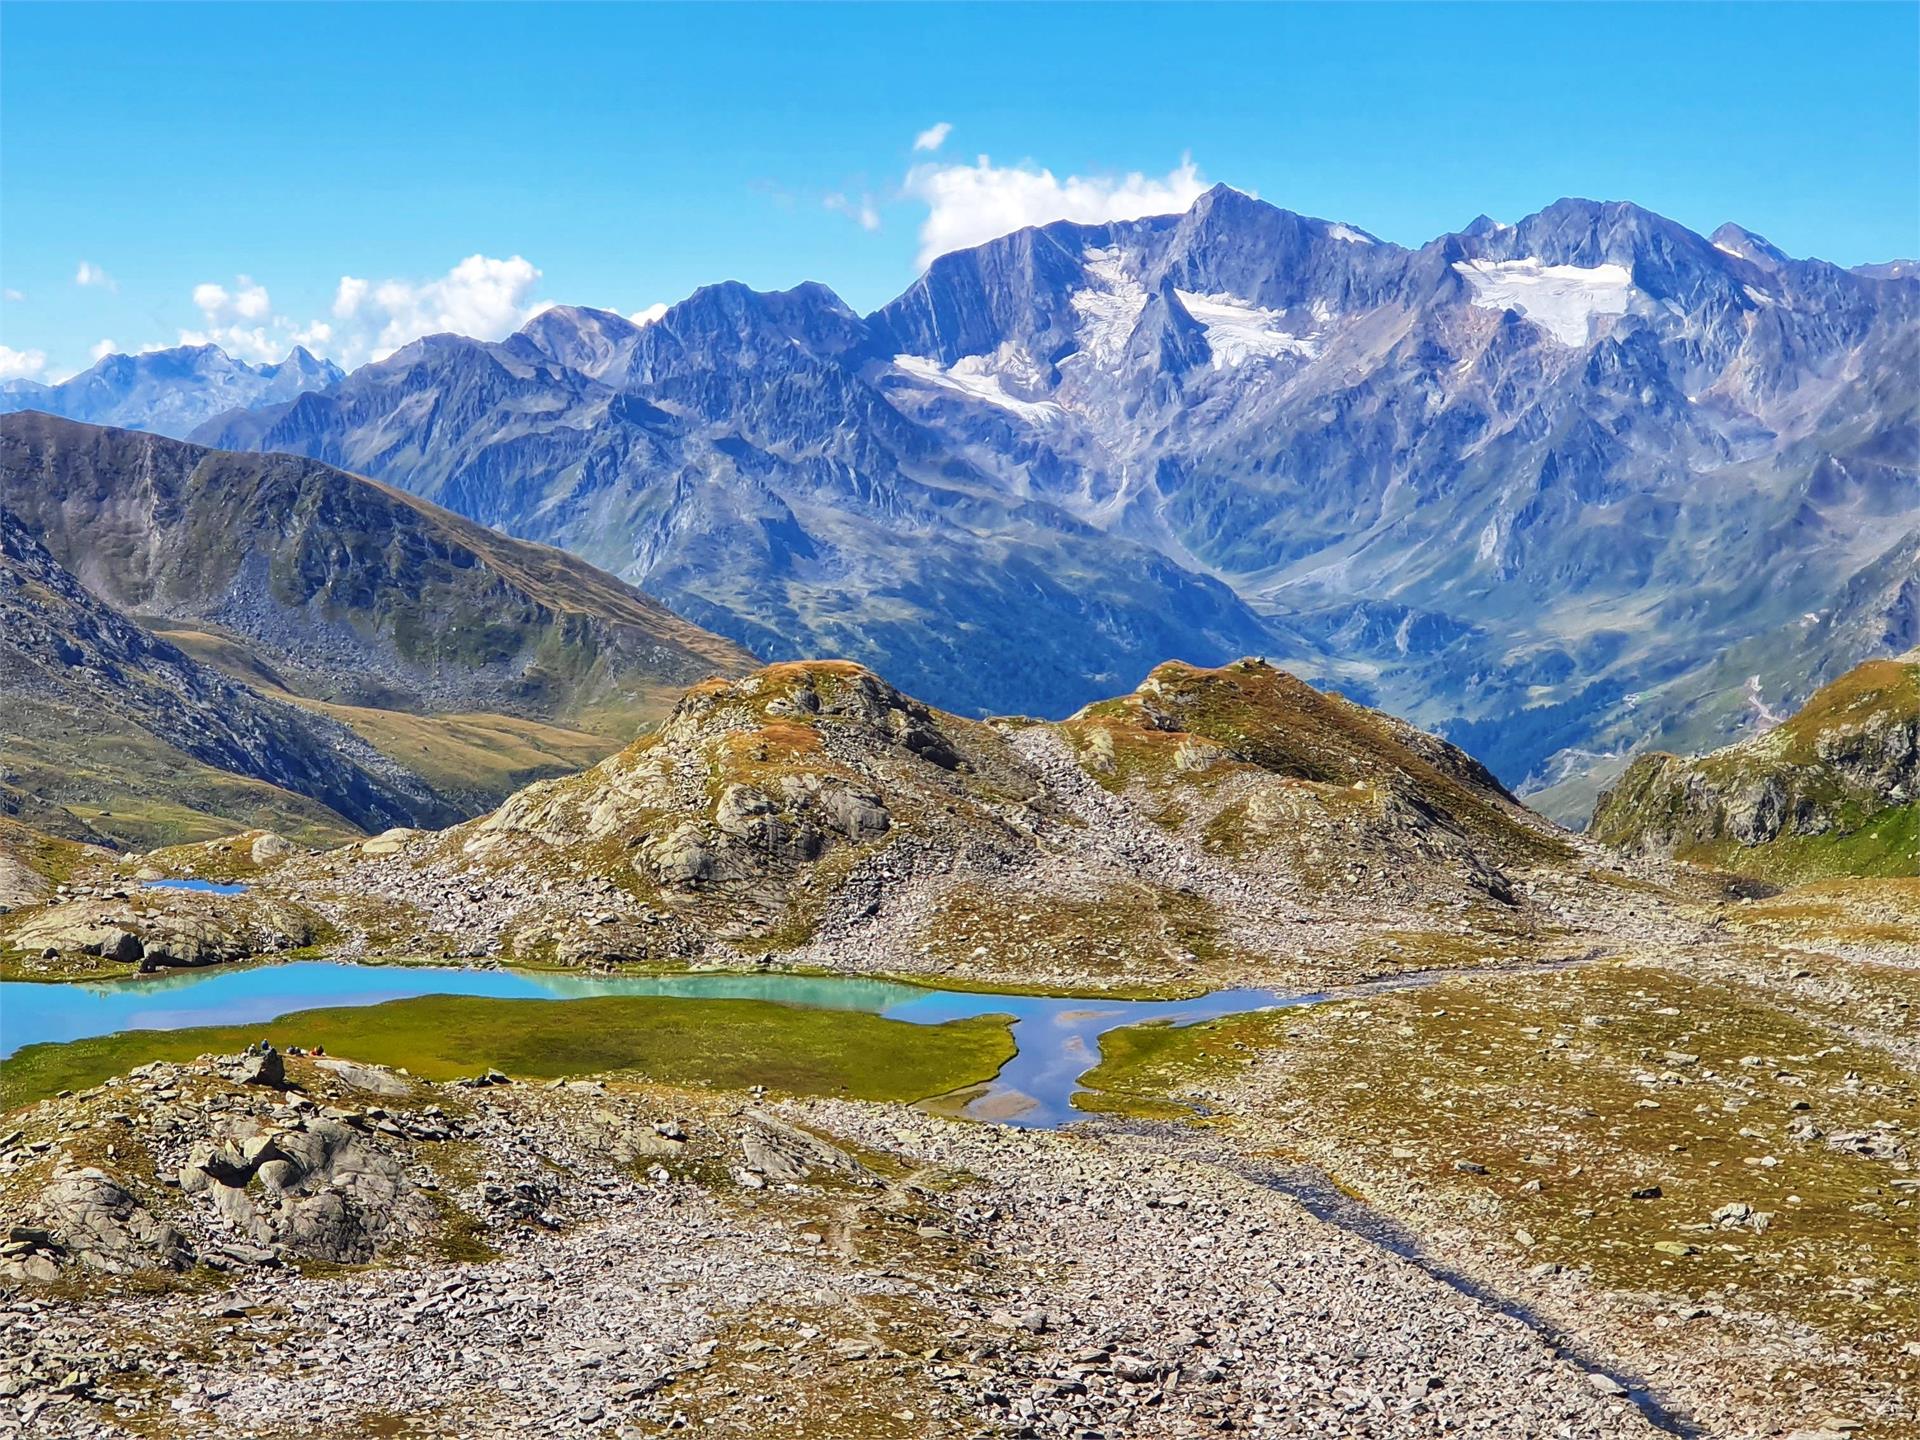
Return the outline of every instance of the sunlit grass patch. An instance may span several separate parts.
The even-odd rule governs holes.
[[[989,1080],[1014,1052],[1006,1023],[989,1017],[922,1027],[860,1013],[808,1009],[758,1001],[622,996],[559,1002],[432,996],[377,1005],[306,1011],[261,1024],[171,1031],[134,1031],[59,1045],[28,1046],[0,1064],[0,1101],[8,1110],[66,1089],[78,1090],[152,1060],[186,1061],[204,1053],[234,1053],[264,1036],[281,1048],[323,1046],[329,1054],[408,1070],[423,1078],[443,1081],[492,1067],[531,1080],[614,1072],[665,1083],[739,1089],[759,1084],[780,1093],[908,1102]]]

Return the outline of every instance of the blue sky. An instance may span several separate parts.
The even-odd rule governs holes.
[[[637,311],[723,277],[770,289],[817,278],[867,310],[910,283],[924,249],[1061,211],[1174,203],[1214,180],[1411,245],[1486,213],[1508,221],[1566,194],[1636,201],[1704,231],[1734,218],[1789,250],[1850,264],[1920,252],[1920,5],[899,7],[6,5],[0,11],[0,356],[8,372],[54,380],[85,366],[103,340],[122,350],[210,335],[238,352],[282,353],[296,336],[352,364],[430,327],[503,331],[541,300]]]

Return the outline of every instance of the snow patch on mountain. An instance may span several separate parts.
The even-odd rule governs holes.
[[[1343,224],[1333,223],[1328,226],[1327,233],[1329,237],[1335,240],[1353,244],[1370,245],[1376,243],[1374,237]]]
[[[1175,289],[1180,302],[1205,331],[1215,369],[1235,367],[1249,360],[1289,356],[1312,358],[1318,350],[1312,338],[1291,333],[1283,327],[1283,314],[1223,293],[1206,295]]]
[[[1597,266],[1547,265],[1536,258],[1503,261],[1475,260],[1456,262],[1453,267],[1474,287],[1473,305],[1486,309],[1513,309],[1566,345],[1576,347],[1587,344],[1595,317],[1621,315],[1627,312],[1632,290],[1631,274],[1626,267],[1610,263]]]
[[[988,356],[964,356],[944,370],[934,360],[903,354],[893,358],[896,368],[917,379],[1001,408],[1031,423],[1040,424],[1057,421],[1064,413],[1058,404],[1026,400],[1007,393]]]
[[[1146,290],[1128,269],[1125,254],[1119,247],[1086,250],[1083,255],[1086,272],[1095,285],[1071,294],[1069,303],[1080,318],[1078,331],[1082,355],[1102,368],[1116,366],[1124,356],[1129,339],[1146,304]]]

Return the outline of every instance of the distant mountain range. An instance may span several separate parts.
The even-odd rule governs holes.
[[[134,355],[110,354],[85,371],[53,386],[19,378],[0,384],[0,413],[32,410],[87,422],[149,431],[182,438],[202,424],[229,411],[284,402],[306,392],[326,388],[345,377],[340,367],[296,346],[282,363],[256,365],[231,357],[212,344],[169,348]]]
[[[0,706],[0,809],[51,833],[145,844],[254,824],[315,838],[398,824],[444,824],[483,811],[532,778],[576,770],[623,744],[641,723],[667,713],[687,684],[751,668],[752,655],[677,618],[642,593],[563,552],[503,537],[418,499],[303,457],[224,454],[175,440],[30,414],[0,417],[0,514],[9,529],[0,565],[0,695],[20,703]]]
[[[195,437],[223,448],[297,452],[376,477],[494,527],[571,549],[765,657],[849,656],[952,710],[1062,715],[1176,655],[1202,665],[1256,652],[1455,738],[1553,815],[1580,817],[1628,747],[1717,745],[1857,662],[1920,642],[1920,282],[1905,265],[1845,268],[1791,257],[1737,225],[1705,237],[1633,205],[1565,199],[1510,226],[1486,219],[1410,250],[1217,187],[1182,214],[1102,225],[1050,224],[939,258],[903,296],[863,318],[819,284],[768,295],[732,283],[705,288],[644,327],[607,312],[557,307],[501,343],[432,335],[333,383],[206,422]]]

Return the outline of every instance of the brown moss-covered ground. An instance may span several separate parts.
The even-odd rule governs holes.
[[[1460,977],[1429,987],[1176,1029],[1147,1027],[1107,1035],[1087,1107],[1174,1119],[1196,1098],[1239,1145],[1297,1155],[1319,1164],[1344,1188],[1511,1278],[1566,1273],[1640,1329],[1654,1362],[1686,1353],[1688,1326],[1704,1326],[1721,1352],[1751,1357],[1736,1382],[1760,1408],[1796,1402],[1809,1381],[1830,1390],[1835,1414],[1883,1412],[1920,1394],[1920,1359],[1900,1348],[1920,1327],[1920,1067],[1897,1052],[1919,986],[1910,971],[1848,966],[1839,1002],[1804,965],[1786,958],[1798,988],[1775,983],[1782,957],[1754,954],[1697,967],[1672,957],[1648,957],[1535,974]],[[1874,1423],[1870,1435],[1920,1435],[1912,1413],[1907,1424]],[[1779,1358],[1794,1336],[1806,1337],[1797,1364]]]

